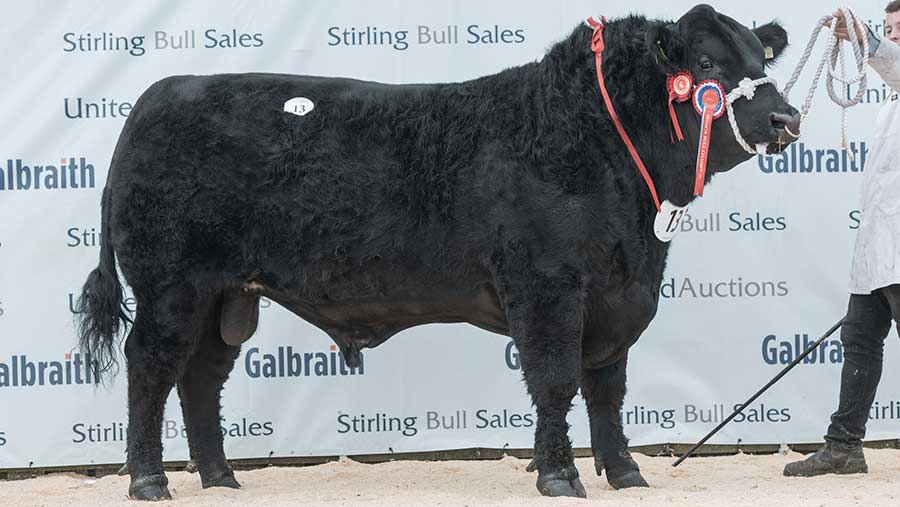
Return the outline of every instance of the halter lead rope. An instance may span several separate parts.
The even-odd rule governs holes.
[[[855,30],[849,27],[861,27],[865,31],[864,25],[858,19],[852,9],[847,6],[840,9],[848,27],[849,41],[855,57],[857,74],[851,79],[847,78],[846,64],[842,45],[834,34],[838,19],[829,15],[821,18],[814,29],[806,48],[793,74],[785,86],[783,96],[786,101],[791,90],[810,56],[820,31],[831,20],[831,35],[828,39],[823,56],[817,67],[815,75],[801,111],[801,122],[806,118],[823,69],[827,64],[826,89],[831,100],[842,108],[841,120],[842,136],[842,145],[851,160],[854,160],[847,139],[847,109],[860,103],[867,87],[866,66],[868,62],[869,47],[867,35],[863,35],[861,42]],[[850,85],[857,84],[857,92],[850,100],[846,99],[836,93],[833,86],[836,80],[849,89]],[[836,65],[840,61],[840,73],[837,72]],[[799,137],[789,131],[787,132],[794,137]]]

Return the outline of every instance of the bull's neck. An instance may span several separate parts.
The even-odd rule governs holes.
[[[624,129],[644,163],[655,185],[660,201],[669,200],[679,205],[687,204],[692,198],[694,167],[696,147],[688,142],[672,142],[667,100],[665,77],[646,48],[645,35],[652,22],[641,18],[632,17],[610,22],[604,28],[605,47],[602,66],[605,84],[611,100]],[[582,103],[573,106],[573,112],[587,110],[590,114],[578,116],[575,120],[581,123],[581,128],[591,129],[601,134],[596,141],[602,144],[604,154],[617,154],[610,163],[634,172],[634,179],[642,186],[646,186],[620,137],[604,104],[597,79],[595,55],[591,50],[592,30],[585,25],[576,29],[568,39],[556,45],[542,64],[554,66],[560,79],[554,86],[575,87],[575,94],[582,98]],[[641,192],[649,206],[656,212],[648,192]]]

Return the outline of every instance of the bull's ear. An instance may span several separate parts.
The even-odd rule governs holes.
[[[647,33],[646,42],[649,52],[654,60],[658,65],[661,71],[666,74],[673,73],[683,69],[685,62],[684,63],[685,44],[678,32],[677,25],[673,23],[659,23],[651,26]]]
[[[787,32],[776,22],[774,21],[758,27],[752,30],[762,43],[765,54],[765,62],[766,66],[774,65],[788,44]]]

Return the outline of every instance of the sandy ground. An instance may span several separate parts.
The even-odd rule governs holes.
[[[164,505],[181,506],[292,506],[301,505],[354,506],[491,506],[678,505],[743,506],[900,505],[900,451],[866,449],[870,473],[865,475],[829,476],[806,479],[787,479],[780,474],[785,463],[803,457],[799,454],[757,456],[745,455],[690,459],[676,469],[670,466],[674,459],[634,455],[652,488],[615,491],[593,473],[593,461],[587,458],[575,460],[588,493],[588,500],[542,498],[534,487],[535,475],[524,471],[528,461],[511,457],[490,461],[398,462],[369,465],[347,460],[309,467],[274,467],[236,473],[243,490],[201,489],[198,476],[182,472],[168,474],[174,500]],[[0,482],[0,506],[99,506],[137,505],[126,498],[128,478],[109,476],[96,480],[72,474],[52,474],[29,480]]]

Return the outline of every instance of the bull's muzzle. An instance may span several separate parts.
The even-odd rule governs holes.
[[[799,112],[795,111],[791,114],[770,112],[769,118],[772,126],[778,133],[783,132],[795,139],[800,137],[800,129],[801,117]]]

